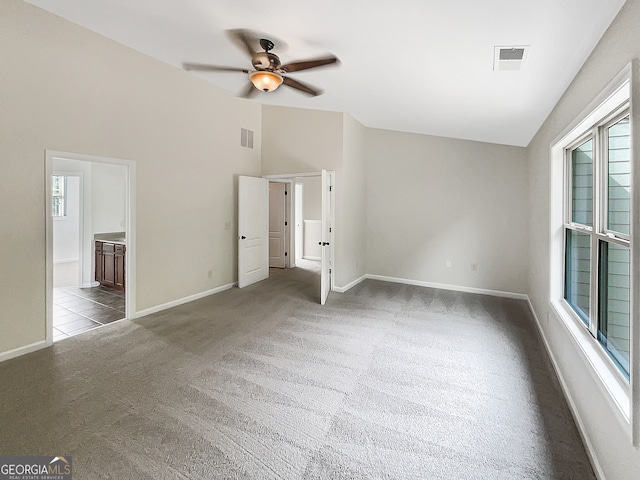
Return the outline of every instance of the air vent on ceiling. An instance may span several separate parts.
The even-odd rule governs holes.
[[[525,64],[528,57],[530,46],[524,46],[498,46],[494,47],[494,71],[509,70],[521,70]]]
[[[254,148],[253,143],[254,145],[254,132],[250,130],[243,128],[241,128],[241,146],[253,149]]]

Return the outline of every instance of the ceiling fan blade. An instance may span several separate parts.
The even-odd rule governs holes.
[[[253,83],[249,82],[245,88],[238,94],[238,96],[243,98],[247,98],[247,99],[251,97],[258,91],[253,84]]]
[[[311,96],[315,96],[320,95],[322,91],[313,88],[308,85],[302,83],[298,81],[288,77],[283,77],[283,84],[293,88],[301,91]]]
[[[287,73],[290,72],[294,72],[329,65],[339,63],[339,59],[334,56],[329,56],[320,58],[303,61],[294,62],[282,66],[278,69]]]
[[[249,30],[243,29],[232,29],[227,31],[227,33],[233,43],[234,43],[248,54],[250,58],[253,58],[256,52],[252,46],[252,42],[255,43],[255,33]]]
[[[249,70],[245,68],[235,67],[219,66],[206,64],[188,63],[183,63],[183,68],[188,71],[221,71],[238,72],[249,73]]]

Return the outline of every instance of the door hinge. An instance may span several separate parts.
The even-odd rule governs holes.
[[[285,220],[285,226],[289,225],[288,224],[287,220],[286,222]]]
[[[329,229],[329,233],[331,233],[332,232],[332,228],[330,227]]]
[[[332,191],[332,186],[329,186],[329,191]]]
[[[285,195],[288,195],[288,193],[285,189]]]
[[[331,268],[330,270],[329,268],[329,274],[333,273],[332,272]]]
[[[285,257],[289,255],[287,254],[289,253],[285,252]]]

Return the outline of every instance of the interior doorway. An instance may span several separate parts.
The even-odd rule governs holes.
[[[311,271],[320,272],[319,299],[321,304],[325,303],[333,286],[333,261],[335,204],[333,190],[334,172],[323,171],[318,173],[267,176],[262,178],[243,176],[238,176],[238,287],[243,288],[267,278],[272,274],[271,270],[285,272],[291,268],[269,268],[269,182],[284,182],[294,186],[298,177],[319,177],[321,182],[319,202],[321,206],[320,237],[317,241],[320,256],[314,258],[308,254],[306,259],[303,249],[302,260],[321,260]],[[300,255],[296,251],[296,238],[295,229],[290,229],[290,237],[287,243],[289,250],[288,267],[297,267],[297,262],[293,260]],[[288,198],[289,207],[288,214],[295,215],[295,209],[290,206],[296,204],[295,199]],[[290,221],[293,223],[301,219],[295,217]],[[296,188],[289,188],[288,192],[295,192]]]
[[[295,281],[299,290],[304,292],[311,301],[321,303],[322,287],[321,289],[322,271],[321,267],[322,251],[321,219],[322,215],[322,179],[321,174],[290,178],[269,180],[269,256],[270,276],[285,277],[289,280]]]
[[[132,318],[134,311],[135,269],[134,244],[134,190],[135,166],[133,162],[90,156],[46,151],[47,202],[46,213],[46,254],[47,343],[57,341],[126,318]]]
[[[334,206],[332,185],[334,173],[323,171],[319,173],[266,176],[272,186],[276,181],[286,183],[288,195],[285,196],[286,218],[289,227],[286,231],[288,238],[287,245],[289,252],[286,267],[307,270],[309,274],[303,277],[309,279],[316,285],[317,282],[321,305],[325,303],[333,284],[333,232]],[[275,200],[280,202],[280,196]]]

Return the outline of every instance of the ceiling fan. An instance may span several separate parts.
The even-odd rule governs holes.
[[[183,69],[190,71],[202,71],[241,72],[249,75],[250,84],[238,95],[247,99],[258,91],[271,92],[275,90],[282,84],[300,91],[311,96],[316,96],[322,94],[320,90],[284,75],[286,74],[339,63],[339,59],[333,55],[301,61],[294,62],[283,65],[278,56],[271,52],[275,45],[271,40],[264,38],[259,38],[259,45],[265,51],[256,51],[255,46],[258,36],[252,32],[242,29],[228,31],[229,36],[249,54],[254,70],[250,70],[246,68],[193,63],[183,63]]]

